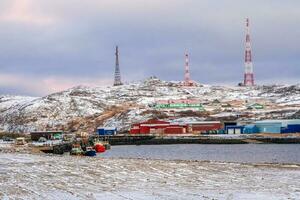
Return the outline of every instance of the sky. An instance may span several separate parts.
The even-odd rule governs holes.
[[[142,80],[150,76],[156,76],[163,80],[182,80],[184,76],[184,55],[187,51],[190,56],[190,64],[191,78],[203,84],[226,85],[235,85],[243,80],[244,64],[245,18],[250,18],[250,27],[255,78],[257,84],[294,84],[300,82],[300,0],[294,0],[181,0],[64,0],[0,0],[0,94],[40,96],[70,88],[79,85],[95,86],[112,85],[115,61],[114,54],[115,46],[119,45],[122,82],[128,82]]]

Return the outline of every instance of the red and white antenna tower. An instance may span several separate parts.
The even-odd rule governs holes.
[[[187,86],[191,84],[190,74],[189,69],[189,56],[187,52],[185,55],[185,72],[184,81],[184,85],[188,85]]]
[[[252,54],[250,38],[249,20],[247,17],[246,22],[246,35],[245,52],[245,66],[244,81],[244,85],[247,86],[254,86],[254,75],[253,71]]]

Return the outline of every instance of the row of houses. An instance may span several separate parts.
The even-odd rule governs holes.
[[[167,109],[165,110],[172,109],[188,109],[200,111],[205,111],[205,109],[203,105],[207,103],[201,103],[201,101],[196,99],[170,99],[168,100],[159,100],[149,106],[154,108],[157,109]],[[236,106],[240,107],[243,106],[244,102],[243,101],[239,101],[237,102],[233,101],[225,103],[222,103],[217,99],[212,102],[213,105],[220,104],[220,106],[224,108],[228,108]],[[266,107],[262,104],[258,103],[246,103],[245,105],[248,110],[260,110],[265,108]]]
[[[161,100],[154,102],[156,103],[151,106],[154,107],[156,109],[189,109],[201,111],[205,111],[204,107],[203,106],[200,102],[199,100],[187,99],[179,99],[177,100]]]

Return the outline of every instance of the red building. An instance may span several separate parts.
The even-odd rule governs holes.
[[[170,126],[170,123],[168,122],[157,120],[156,120],[152,119],[154,120],[149,120],[145,122],[134,124],[132,126],[130,130],[130,134],[148,134],[152,133],[153,134],[164,133],[164,129],[169,126]]]
[[[217,121],[215,121],[191,122],[183,124],[176,124],[164,121],[158,120],[149,120],[144,122],[133,124],[130,130],[130,134],[174,134],[195,133],[212,133],[216,132],[222,128],[221,122]]]
[[[172,125],[174,126],[170,126],[164,129],[164,134],[182,134],[186,133],[187,128],[182,126],[176,125]]]
[[[211,133],[216,132],[222,128],[222,125],[220,121],[202,121],[200,122],[194,122],[188,123],[190,130],[189,131],[193,133]]]

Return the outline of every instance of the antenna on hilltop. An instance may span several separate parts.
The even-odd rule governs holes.
[[[121,81],[121,77],[119,65],[119,55],[118,46],[116,46],[116,50],[115,55],[116,56],[115,65],[114,81],[113,87],[114,86],[116,86],[123,85]]]
[[[245,52],[245,66],[244,81],[244,85],[247,86],[254,86],[254,75],[253,71],[252,54],[250,38],[250,31],[249,27],[250,27],[249,23],[249,19],[247,17],[246,22],[246,35]]]
[[[184,79],[185,85],[189,85],[190,83],[190,79],[191,81],[190,77],[189,64],[189,56],[187,52],[185,54],[185,72]]]

